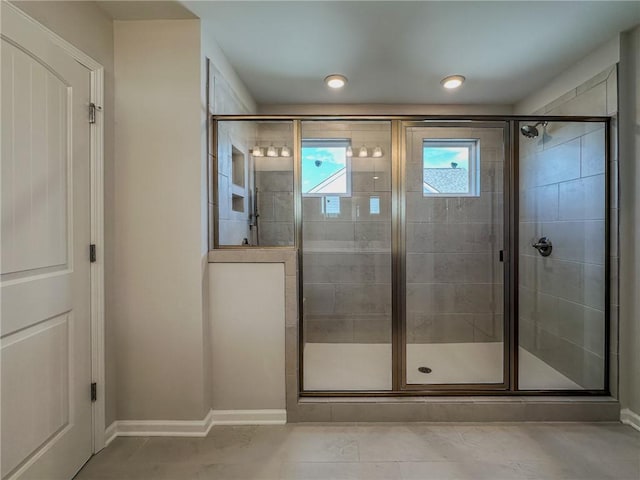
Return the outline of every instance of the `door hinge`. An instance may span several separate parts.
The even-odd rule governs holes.
[[[95,263],[97,259],[96,252],[96,246],[95,244],[91,244],[90,247],[90,252],[89,258],[91,263]]]
[[[102,110],[102,107],[95,105],[95,103],[90,103],[89,106],[89,123],[91,124],[95,124],[96,122],[96,112]]]
[[[499,252],[499,260],[500,262],[504,262],[504,252],[505,251],[501,250]]]
[[[92,384],[91,382],[91,401],[94,402],[97,400],[97,385],[94,381]]]

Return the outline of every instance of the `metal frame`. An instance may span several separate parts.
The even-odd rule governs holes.
[[[471,395],[532,396],[605,396],[610,394],[610,254],[610,164],[611,126],[609,117],[587,116],[560,116],[426,115],[219,115],[213,117],[213,169],[209,178],[213,191],[217,193],[217,133],[219,121],[293,121],[295,247],[298,255],[298,299],[299,313],[298,364],[299,397],[389,397]],[[504,380],[502,384],[480,384],[406,385],[406,342],[404,302],[405,284],[405,250],[404,246],[406,221],[405,202],[405,171],[406,143],[402,136],[406,126],[489,127],[500,127],[504,129],[504,257]],[[301,121],[390,121],[391,125],[392,279],[392,390],[326,391],[305,391],[303,383],[304,307],[302,300],[303,277],[302,210],[300,153],[301,149]],[[518,390],[518,280],[519,186],[519,122],[600,122],[605,126],[605,249],[605,317],[604,388],[585,390]],[[218,246],[218,223],[210,217],[214,241],[210,248],[223,249],[256,248],[243,246]],[[214,214],[217,218],[218,200],[213,194]],[[292,248],[288,247],[259,247],[264,248]]]

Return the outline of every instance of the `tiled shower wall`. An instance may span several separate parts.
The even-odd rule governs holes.
[[[259,226],[258,237],[260,246],[294,246],[294,224],[293,169],[293,157],[260,157],[255,159],[255,184],[257,191],[257,200],[259,217],[258,222]],[[265,148],[272,144],[280,149],[284,144],[293,151],[293,143],[292,122],[283,122],[281,123],[262,123],[257,125],[257,144]]]
[[[613,326],[617,325],[617,188],[617,162],[614,155],[609,166],[611,170],[611,251],[607,252],[605,246],[605,131],[602,124],[586,124],[550,122],[546,130],[548,136],[530,140],[521,136],[520,181],[520,228],[519,333],[520,345],[583,387],[597,389],[603,388],[605,344],[605,285],[612,282],[611,319]],[[616,112],[616,71],[613,67],[555,101],[536,114],[561,115],[610,115]],[[548,236],[554,245],[552,255],[544,259],[530,245],[541,236]],[[611,255],[612,279],[605,278],[605,257]]]
[[[408,343],[462,343],[503,341],[503,265],[499,258],[499,251],[503,249],[503,187],[504,145],[503,130],[499,128],[481,129],[431,127],[427,129],[419,128],[408,134],[407,163],[406,247],[407,295],[406,334]],[[480,155],[480,192],[478,197],[439,197],[423,195],[422,174],[422,141],[426,138],[478,139]]]
[[[303,264],[304,330],[305,342],[334,343],[391,343],[391,189],[390,126],[389,122],[345,123],[304,122],[302,138],[351,138],[355,153],[363,143],[371,148],[376,145],[381,146],[383,154],[381,158],[352,158],[352,196],[340,197],[340,214],[329,216],[322,214],[322,197],[303,197]],[[370,211],[370,197],[379,197],[380,211],[377,215]]]
[[[218,189],[217,193],[218,201],[218,228],[220,245],[241,245],[244,238],[250,238],[248,219],[250,186],[252,181],[251,175],[253,171],[250,154],[250,147],[251,139],[255,137],[254,126],[249,122],[220,122],[218,129],[218,169],[217,173]],[[244,155],[244,186],[235,185],[232,180],[232,154],[233,146]],[[234,193],[242,198],[243,212],[235,211],[232,207],[232,197]]]

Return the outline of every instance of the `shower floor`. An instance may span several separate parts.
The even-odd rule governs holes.
[[[391,390],[391,344],[312,343],[307,343],[304,350],[304,390]],[[502,367],[503,343],[459,343],[407,344],[407,379],[409,384],[417,384],[502,383]],[[528,390],[549,389],[582,389],[579,385],[521,347],[519,353],[520,372],[520,389]],[[433,371],[427,375],[417,370],[421,365],[429,368]]]

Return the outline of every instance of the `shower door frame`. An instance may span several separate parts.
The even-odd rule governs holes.
[[[396,258],[398,273],[398,297],[399,301],[398,322],[398,330],[399,336],[395,375],[398,381],[398,390],[418,393],[423,395],[427,392],[432,395],[441,392],[446,394],[487,392],[489,394],[497,394],[510,390],[510,369],[512,354],[510,350],[512,344],[510,332],[514,329],[510,322],[511,288],[511,264],[508,247],[510,227],[511,192],[509,188],[511,181],[512,164],[511,145],[511,136],[512,124],[506,120],[459,121],[435,121],[400,121],[401,139],[398,163],[399,170],[396,175],[399,180],[399,213],[397,221],[399,225],[399,236],[397,240],[397,253]],[[503,210],[502,214],[503,224],[502,244],[503,260],[503,322],[502,326],[503,338],[503,381],[498,383],[407,384],[407,343],[406,332],[407,316],[405,311],[407,286],[406,264],[407,252],[407,230],[406,205],[407,187],[406,183],[407,147],[407,131],[411,127],[426,128],[490,128],[503,130]]]
[[[293,143],[294,247],[258,247],[277,249],[296,248],[298,262],[298,397],[387,397],[484,395],[503,396],[610,396],[610,349],[611,263],[610,258],[611,130],[611,117],[599,116],[483,115],[212,115],[212,164],[207,176],[214,201],[214,209],[209,218],[210,244],[208,249],[249,249],[257,247],[218,245],[217,157],[217,139],[218,121],[291,121],[293,128]],[[406,385],[406,351],[404,303],[405,279],[403,275],[406,219],[404,215],[405,200],[404,169],[405,140],[402,136],[406,125],[423,126],[477,126],[505,124],[504,197],[504,243],[503,247],[504,269],[504,376],[502,384],[476,384]],[[391,172],[392,292],[392,388],[388,390],[304,390],[304,353],[303,270],[301,170],[301,148],[302,144],[301,125],[303,121],[389,121],[391,126]],[[518,390],[518,327],[519,191],[519,122],[543,122],[603,123],[605,130],[605,283],[604,388],[579,390]]]

